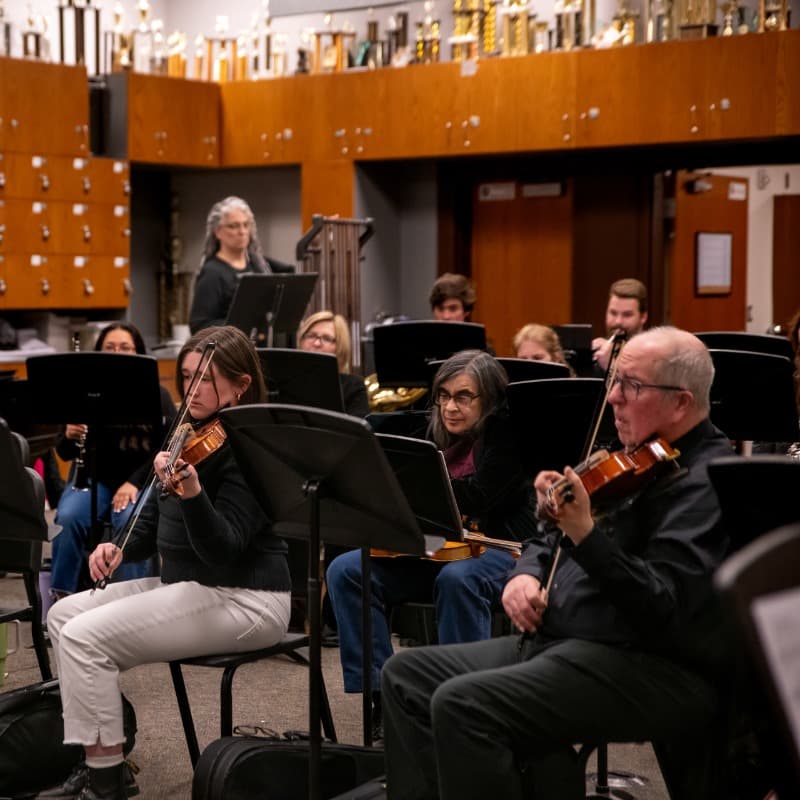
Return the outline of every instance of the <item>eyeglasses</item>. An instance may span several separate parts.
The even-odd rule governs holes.
[[[619,385],[623,399],[627,401],[638,399],[642,389],[657,389],[663,391],[686,391],[683,387],[671,385],[653,384],[644,383],[633,379],[617,376],[615,376],[611,384],[611,390],[615,386]]]
[[[251,222],[234,222],[230,223],[224,223],[219,227],[222,227],[232,231],[249,230],[251,226]]]
[[[320,334],[312,332],[307,332],[302,337],[304,341],[309,341],[325,343],[325,344],[332,345],[336,344],[336,338],[328,334]]]
[[[447,391],[443,389],[439,389],[434,400],[435,404],[439,406],[446,406],[452,399],[459,408],[468,408],[479,395],[465,390],[451,394]]]

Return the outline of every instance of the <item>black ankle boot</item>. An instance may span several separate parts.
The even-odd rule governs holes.
[[[114,766],[100,769],[88,768],[88,781],[77,800],[127,800],[127,795],[125,787],[124,774],[125,767],[124,762]]]

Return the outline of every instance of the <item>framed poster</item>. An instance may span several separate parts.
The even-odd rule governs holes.
[[[732,243],[733,235],[729,233],[698,232],[696,236],[695,259],[695,294],[699,296],[712,295],[725,295],[731,293],[732,285]]]

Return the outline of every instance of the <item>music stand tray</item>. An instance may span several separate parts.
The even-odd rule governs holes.
[[[321,753],[320,717],[321,677],[319,548],[321,541],[364,548],[370,546],[423,556],[426,544],[413,513],[376,438],[365,421],[346,415],[286,405],[249,405],[222,410],[220,414],[235,456],[253,493],[273,523],[274,534],[309,540],[308,593],[310,635],[309,770],[309,798],[316,800],[321,796],[319,769]]]
[[[429,387],[429,362],[447,359],[455,353],[468,349],[486,350],[485,326],[473,323],[433,321],[410,321],[377,326],[373,329],[375,362],[378,381],[382,387]]]
[[[496,358],[497,362],[505,369],[510,383],[532,380],[537,380],[555,378],[566,378],[570,377],[569,367],[565,364],[536,360],[513,358]]]
[[[344,407],[337,358],[330,354],[305,351],[287,348],[257,348],[262,370],[269,394],[269,402],[276,403],[307,406],[337,412],[344,413]]]
[[[696,337],[704,343],[708,349],[745,351],[786,357],[791,360],[794,358],[794,352],[790,341],[787,337],[764,334],[759,334],[748,332],[713,331],[695,333]]]
[[[13,439],[6,421],[0,418],[0,538],[31,541],[47,541],[47,525],[44,518],[44,508],[37,515],[31,511],[36,505],[28,476],[20,459],[17,444]]]
[[[227,324],[237,327],[253,339],[253,331],[265,325],[267,329],[267,346],[271,346],[273,333],[294,333],[303,317],[314,289],[318,277],[318,273],[288,274],[261,274],[247,273],[240,276],[227,316]]]

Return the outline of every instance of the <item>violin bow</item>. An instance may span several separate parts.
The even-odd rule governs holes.
[[[176,432],[180,430],[186,417],[191,403],[209,367],[215,351],[216,343],[212,341],[205,345],[198,367],[194,374],[175,419],[168,432],[162,445],[162,450],[173,450],[172,445]],[[134,529],[144,507],[158,478],[152,465],[145,482],[145,487],[139,494],[135,502],[133,512],[126,525],[120,533],[112,537],[120,540],[119,549],[123,552]],[[106,589],[111,575],[96,580],[91,592],[97,589]]]
[[[620,328],[613,334],[612,347],[604,380],[604,390],[601,394],[594,410],[592,422],[581,455],[581,462],[585,461],[591,455],[608,402],[608,398],[616,375],[618,358],[627,339],[627,331]],[[549,593],[558,565],[562,551],[563,532],[559,529],[559,531],[548,559],[547,578],[545,585],[545,591]],[[566,494],[564,502],[572,502],[573,498],[571,494]]]

